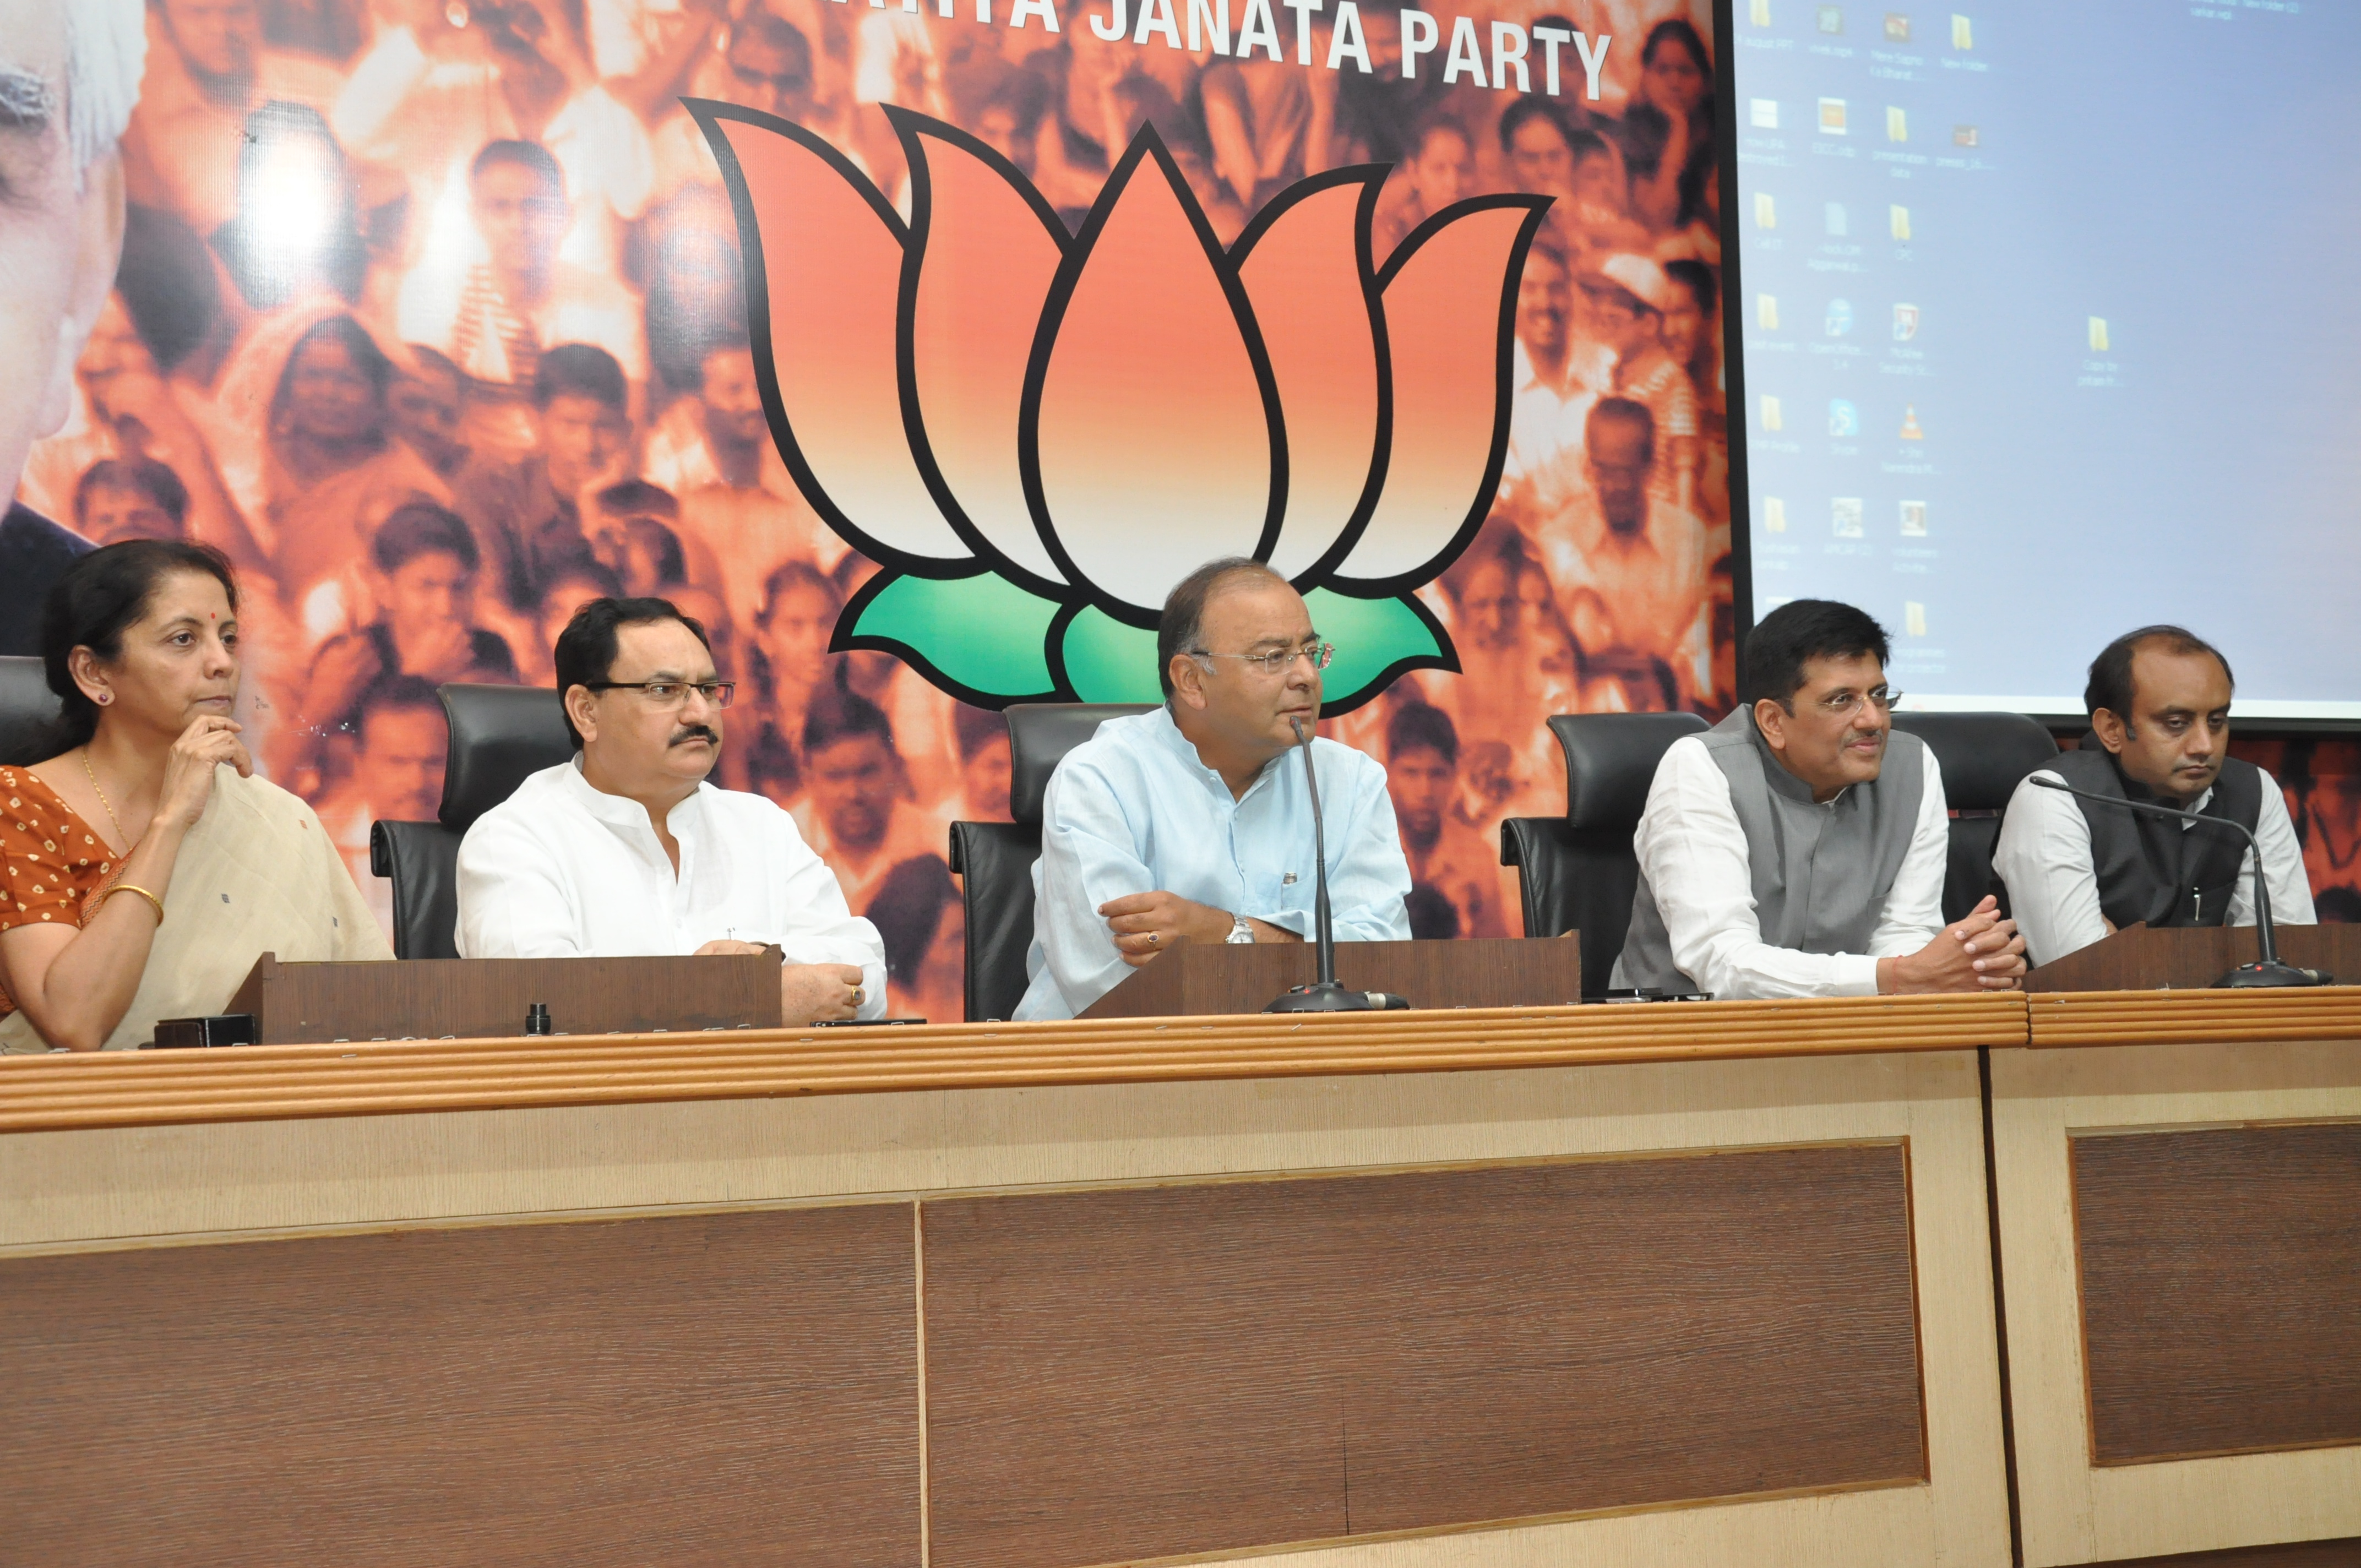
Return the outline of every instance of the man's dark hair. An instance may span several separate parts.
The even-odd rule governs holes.
[[[458,515],[442,507],[427,502],[411,502],[397,509],[379,529],[371,543],[371,558],[381,572],[390,575],[416,558],[433,552],[452,555],[470,576],[480,569],[481,554],[471,529]]]
[[[584,603],[560,632],[555,646],[555,687],[562,697],[575,686],[595,687],[609,679],[619,652],[619,630],[625,626],[676,621],[685,626],[710,652],[710,641],[703,624],[664,598],[601,597]],[[582,750],[582,738],[568,714],[565,720],[574,750]]]
[[[1718,286],[1712,269],[1703,262],[1693,258],[1684,258],[1664,263],[1664,269],[1669,280],[1686,288],[1694,297],[1701,313],[1709,318],[1717,314],[1719,304]]]
[[[354,707],[354,729],[363,732],[371,715],[401,709],[428,710],[440,718],[445,713],[435,684],[422,676],[407,673],[379,676],[367,686]]]
[[[184,526],[191,496],[174,469],[156,459],[145,458],[104,458],[92,465],[77,484],[74,498],[74,515],[77,527],[85,525],[92,494],[102,489],[133,491],[145,496],[167,514],[177,531]]]
[[[670,492],[650,481],[639,478],[622,480],[601,490],[595,497],[596,505],[606,513],[620,518],[645,516],[662,519],[677,518],[678,503]]]
[[[1431,883],[1416,883],[1404,897],[1405,913],[1413,939],[1444,940],[1456,938],[1460,934],[1459,913],[1448,896]]]
[[[862,696],[840,686],[827,686],[815,695],[807,710],[803,735],[805,757],[810,758],[828,746],[844,740],[871,735],[880,740],[890,755],[897,752],[891,721],[881,708]]]
[[[1459,743],[1453,720],[1444,710],[1421,700],[1401,705],[1389,718],[1386,729],[1387,755],[1389,762],[1409,751],[1423,749],[1435,751],[1449,767],[1457,767]]]
[[[741,40],[759,42],[796,58],[808,81],[812,69],[810,46],[802,30],[774,13],[758,9],[737,25],[733,45]]]
[[[1853,606],[1822,599],[1795,599],[1774,609],[1756,625],[1744,642],[1740,698],[1748,705],[1767,698],[1787,707],[1806,681],[1805,665],[1812,659],[1873,655],[1882,666],[1891,655],[1887,633],[1874,619]]]
[[[533,379],[533,399],[535,408],[545,411],[557,396],[575,396],[595,399],[620,413],[627,409],[628,397],[625,376],[618,361],[606,350],[592,345],[576,343],[555,345],[539,357]]]
[[[401,370],[402,374],[415,376],[423,371],[450,377],[464,393],[466,378],[455,362],[442,351],[431,345],[414,343],[403,345],[403,352],[412,363]]]
[[[2168,623],[2144,627],[2122,635],[2108,644],[2090,665],[2084,696],[2086,713],[2093,716],[2103,707],[2117,715],[2128,728],[2133,724],[2136,696],[2133,667],[2137,653],[2151,645],[2174,655],[2209,654],[2217,662],[2235,690],[2235,675],[2221,651],[2184,628]]]
[[[566,190],[563,173],[553,155],[539,142],[504,137],[488,142],[479,151],[470,166],[470,182],[478,181],[489,169],[504,164],[522,168],[536,173],[552,194],[563,200]]]
[[[1232,577],[1250,575],[1282,583],[1286,580],[1266,565],[1247,557],[1233,555],[1212,560],[1189,574],[1170,591],[1161,609],[1158,635],[1158,674],[1162,693],[1169,701],[1175,689],[1169,672],[1172,658],[1202,648],[1203,610],[1222,583]]]
[[[970,762],[995,740],[1005,740],[1008,737],[1005,717],[998,711],[961,704],[954,709],[954,728],[956,747],[961,763]]]
[[[1645,404],[1633,400],[1618,396],[1610,396],[1598,400],[1586,417],[1586,447],[1591,427],[1600,422],[1612,421],[1626,423],[1640,431],[1646,440],[1649,461],[1653,461],[1655,443],[1655,423],[1653,414]]]

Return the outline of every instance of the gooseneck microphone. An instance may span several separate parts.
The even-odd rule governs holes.
[[[1334,947],[1324,848],[1324,828],[1309,733],[1301,719],[1290,718],[1307,779],[1315,836],[1314,935],[1316,979],[1312,984],[1294,988],[1264,1008],[1266,1013],[1380,1010],[1386,1002],[1373,999],[1370,993],[1345,989],[1335,979]]]
[[[2216,981],[2213,988],[2268,988],[2320,986],[2333,983],[2333,976],[2284,963],[2279,959],[2266,874],[2256,836],[2240,822],[2077,788],[2059,780],[2035,773],[2027,780],[2035,785],[2179,823],[2206,825],[2231,828],[2246,839],[2255,860],[2255,896],[2258,953],[2258,961],[2238,967]]]

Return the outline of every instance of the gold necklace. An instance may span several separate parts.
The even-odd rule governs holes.
[[[118,836],[128,847],[123,852],[123,858],[127,858],[137,846],[123,828],[103,789],[99,784],[90,761],[88,750],[84,747],[82,760],[85,773]]]

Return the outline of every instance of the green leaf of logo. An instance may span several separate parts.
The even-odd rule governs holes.
[[[1323,716],[1332,717],[1352,710],[1377,696],[1397,675],[1415,668],[1459,669],[1446,632],[1412,596],[1374,599],[1356,598],[1320,587],[1304,596],[1315,627],[1337,650],[1323,682]]]
[[[1018,700],[1058,700],[1047,654],[1048,639],[1060,605],[1030,593],[992,572],[960,577],[932,578],[888,573],[873,580],[840,619],[832,650],[864,648],[894,653],[963,700],[993,707]]]
[[[1119,622],[1095,607],[1084,607],[1065,628],[1061,647],[1066,676],[1078,700],[1084,702],[1157,703],[1163,700],[1157,665],[1157,632]]]

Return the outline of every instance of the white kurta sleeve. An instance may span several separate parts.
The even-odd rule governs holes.
[[[1035,871],[1035,927],[1047,967],[1071,1014],[1079,1014],[1130,973],[1099,906],[1112,899],[1156,890],[1157,878],[1144,861],[1112,784],[1098,768],[1071,761],[1053,774],[1044,795],[1042,851]]]
[[[2318,922],[2301,850],[2282,789],[2268,773],[2264,774],[2264,793],[2256,827],[2256,838],[2266,871],[2274,924],[2310,925]],[[2228,910],[2228,924],[2249,927],[2257,922],[2254,894],[2255,854],[2247,852]]]
[[[523,823],[498,811],[479,818],[465,834],[457,860],[457,948],[463,959],[592,957],[572,881],[561,858]]]
[[[885,958],[882,938],[871,920],[852,915],[835,873],[804,840],[791,815],[774,807],[767,819],[772,839],[768,850],[777,891],[778,923],[774,938],[787,964],[846,964],[862,969],[863,999],[856,1016],[866,1020],[883,1017],[887,1004]]]
[[[2073,796],[2030,782],[2034,777],[2067,782],[2054,770],[2040,768],[2016,787],[2007,807],[1993,855],[1993,868],[2009,893],[2010,912],[2026,942],[2028,964],[2036,966],[2055,961],[2107,936],[2088,823]]]

